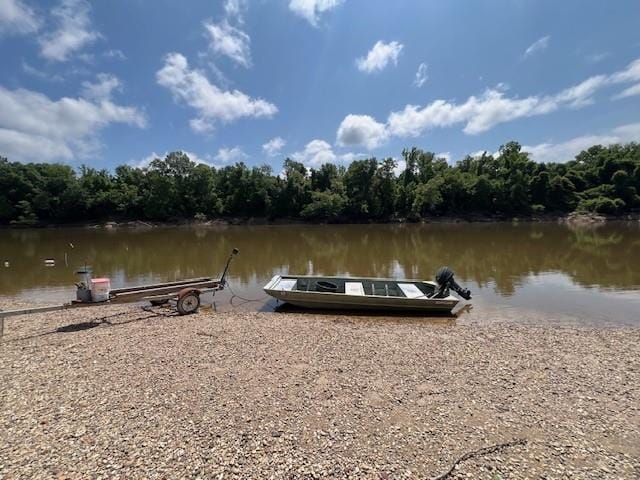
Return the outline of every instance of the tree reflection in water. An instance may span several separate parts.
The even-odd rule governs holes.
[[[236,246],[242,253],[234,260],[231,277],[234,282],[257,291],[273,274],[282,272],[432,279],[435,270],[443,264],[453,268],[458,279],[472,288],[492,288],[500,296],[512,296],[528,278],[550,272],[565,274],[576,285],[617,291],[640,288],[640,229],[637,223],[612,223],[589,229],[578,229],[555,223],[535,224],[492,223],[488,224],[366,225],[325,225],[186,227],[135,229],[37,229],[0,231],[0,262],[10,261],[10,268],[0,267],[0,295],[10,296],[45,287],[68,287],[76,280],[74,271],[87,261],[98,275],[111,277],[114,287],[152,280],[168,280],[219,274],[231,249]],[[48,268],[44,266],[44,258],[56,258],[57,266]],[[64,263],[65,252],[68,257],[68,267]]]

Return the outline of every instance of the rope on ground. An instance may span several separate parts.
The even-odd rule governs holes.
[[[236,294],[231,287],[231,286],[227,280],[226,286],[229,290],[232,295],[228,303],[233,307],[238,307],[247,303],[261,302],[269,298],[269,296],[265,295],[259,298],[253,299],[246,298]],[[238,298],[243,301],[243,303],[236,305],[233,302],[234,298]]]
[[[506,448],[523,445],[527,443],[527,439],[517,439],[512,441],[485,447],[466,453],[457,459],[445,473],[431,478],[431,480],[444,480],[452,474],[457,465],[475,456],[491,454]]]

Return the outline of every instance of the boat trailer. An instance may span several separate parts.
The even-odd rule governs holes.
[[[155,306],[169,304],[174,305],[178,315],[194,314],[200,306],[200,295],[204,293],[220,291],[224,289],[227,282],[226,278],[232,258],[240,252],[235,247],[230,254],[220,278],[208,277],[202,277],[170,282],[159,283],[114,289],[107,292],[105,299],[92,297],[91,284],[91,274],[88,267],[75,273],[84,276],[84,281],[76,284],[77,290],[77,298],[61,305],[53,305],[12,310],[0,310],[0,338],[3,338],[5,318],[13,316],[37,313],[42,313],[80,307],[100,306],[141,301],[148,301]]]

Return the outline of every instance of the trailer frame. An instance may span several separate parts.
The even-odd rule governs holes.
[[[185,315],[197,312],[200,306],[200,294],[220,291],[225,288],[227,282],[226,278],[232,258],[240,252],[235,247],[230,254],[220,278],[208,277],[203,277],[120,288],[111,290],[108,300],[99,302],[90,302],[79,300],[72,300],[63,304],[8,310],[0,310],[0,340],[4,336],[5,318],[14,316],[65,310],[73,308],[109,305],[142,301],[148,301],[153,305],[162,305],[175,302],[175,307],[179,315]]]

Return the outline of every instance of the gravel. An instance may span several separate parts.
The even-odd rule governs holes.
[[[377,478],[430,478],[444,473],[465,454],[481,450],[459,462],[447,478],[501,479],[522,478],[640,479],[640,328],[582,328],[504,324],[466,325],[410,319],[329,315],[202,311],[187,317],[172,316],[165,310],[145,311],[135,306],[110,306],[9,318],[0,350],[0,479],[74,478]],[[509,442],[513,445],[494,449],[483,448]]]

